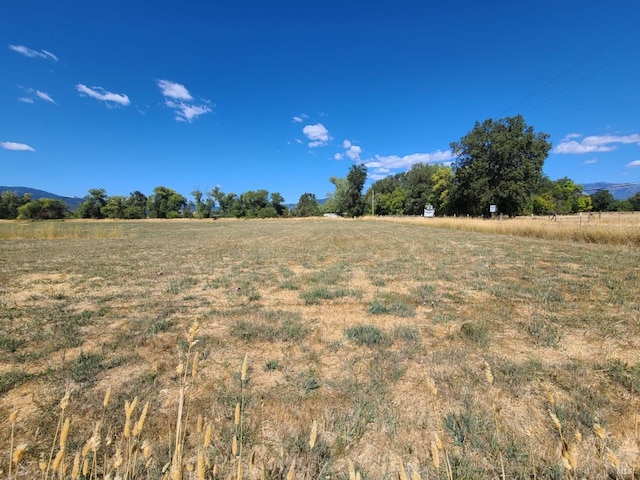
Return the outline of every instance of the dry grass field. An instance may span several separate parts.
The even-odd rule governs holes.
[[[548,223],[548,219],[525,219],[499,222],[428,219],[386,221],[327,219],[240,221],[173,221],[0,223],[0,478],[195,478],[299,479],[606,478],[640,478],[640,253],[637,215],[622,217],[584,219],[578,231],[604,226],[591,236],[528,234],[526,229]]]

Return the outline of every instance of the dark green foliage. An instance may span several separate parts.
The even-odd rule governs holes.
[[[16,192],[10,190],[6,190],[0,193],[0,219],[16,219],[18,216],[18,208],[27,203],[31,200],[31,195],[27,193],[19,197]]]
[[[154,187],[154,193],[147,198],[147,209],[151,218],[177,218],[182,216],[183,209],[185,208],[187,203],[186,198],[169,188],[163,186]]]
[[[348,339],[354,341],[356,344],[366,346],[381,346],[389,343],[389,340],[385,333],[380,329],[371,325],[360,325],[353,327],[351,327],[345,330],[345,334]]]
[[[295,215],[299,217],[303,217],[318,216],[320,213],[320,209],[315,194],[311,193],[303,193],[300,197],[295,209]]]
[[[29,220],[40,220],[63,219],[68,215],[69,209],[66,203],[61,200],[45,198],[35,200],[31,200],[18,208],[18,219]]]
[[[632,393],[636,393],[640,392],[640,362],[633,366],[619,359],[612,360],[605,366],[605,370],[610,379],[618,383],[628,390]]]
[[[105,217],[105,215],[102,211],[107,202],[107,197],[105,189],[90,189],[89,194],[84,197],[85,199],[78,207],[76,214],[79,218],[87,218],[100,219]]]
[[[103,355],[90,354],[81,352],[74,363],[71,368],[71,378],[78,383],[94,383],[96,375],[103,370],[102,359],[103,361]]]
[[[0,374],[0,395],[1,395],[9,391],[30,379],[34,376],[22,370],[11,370]]]
[[[594,211],[610,211],[611,207],[615,200],[612,194],[608,190],[604,189],[605,190],[600,190],[593,194],[591,197],[592,206]]]
[[[476,122],[475,127],[458,142],[451,143],[451,148],[457,159],[454,170],[455,175],[452,196],[452,208],[456,213],[488,216],[492,204],[497,205],[498,212],[511,216],[523,212],[532,195],[536,193],[542,178],[542,166],[552,145],[547,140],[549,135],[542,133],[535,133],[532,127],[526,125],[522,115],[495,121],[490,119],[483,122]]]
[[[362,196],[362,190],[366,181],[367,175],[367,167],[363,164],[358,165],[352,165],[347,175],[347,189],[346,202],[344,212],[347,216],[352,217],[362,216],[364,209],[364,204]]]

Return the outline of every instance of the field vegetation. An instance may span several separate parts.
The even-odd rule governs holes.
[[[640,347],[640,254],[637,215],[549,220],[545,218],[504,220],[428,219],[324,219],[117,221],[0,224],[0,466],[3,478],[183,478],[348,479],[433,478],[638,478],[640,474]]]

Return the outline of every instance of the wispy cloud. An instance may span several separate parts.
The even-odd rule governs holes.
[[[597,163],[598,160],[594,158],[594,159],[585,160],[584,163],[588,165]]]
[[[46,50],[42,50],[38,51],[34,50],[22,45],[9,45],[9,49],[31,58],[39,58],[48,59],[53,61],[58,62],[57,56],[50,52]]]
[[[307,143],[309,147],[314,148],[326,145],[331,139],[328,130],[320,123],[313,125],[307,125],[302,129],[303,133],[311,142]]]
[[[437,150],[433,153],[418,153],[402,156],[393,155],[387,156],[376,155],[372,158],[365,161],[365,166],[373,170],[373,174],[388,173],[393,169],[401,169],[405,170],[418,163],[432,164],[435,163],[441,163],[445,164],[452,161],[455,158],[450,150],[441,151]]]
[[[32,88],[28,88],[20,87],[28,96],[23,97],[19,97],[18,100],[24,103],[34,104],[34,98],[38,98],[53,104],[57,104],[49,94],[48,94],[39,90],[36,90]]]
[[[123,106],[129,106],[130,101],[127,95],[114,93],[107,91],[101,87],[88,87],[83,84],[77,84],[76,89],[81,95],[85,95],[100,101],[104,101],[107,105],[111,105],[115,104]]]
[[[51,97],[51,96],[44,92],[37,90],[35,91],[35,95],[41,99],[51,103],[56,103]]]
[[[560,154],[580,154],[596,152],[607,152],[612,151],[618,148],[618,144],[635,144],[640,145],[640,134],[633,134],[624,136],[616,135],[610,135],[588,136],[579,141],[573,139],[580,138],[580,134],[570,134],[565,137],[556,147],[552,152]]]
[[[631,162],[626,165],[628,167],[640,167],[640,160],[636,160]]]
[[[28,145],[23,143],[11,142],[0,142],[0,147],[7,150],[22,151],[29,151],[34,152],[35,150],[34,148]]]
[[[206,99],[201,99],[197,102],[194,101],[193,97],[184,85],[164,79],[162,80],[157,80],[157,84],[160,89],[162,94],[165,98],[165,105],[175,111],[175,120],[190,123],[196,118],[204,114],[212,112],[211,101]]]

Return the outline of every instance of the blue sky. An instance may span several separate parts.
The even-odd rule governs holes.
[[[330,176],[345,176],[353,162],[365,162],[371,180],[408,169],[415,162],[451,163],[449,144],[467,134],[477,121],[522,114],[529,125],[550,135],[553,147],[543,169],[553,180],[565,176],[580,182],[640,182],[640,4],[637,0],[512,2],[340,1],[153,1],[5,0],[0,7],[0,185],[27,186],[69,196],[84,196],[90,188],[105,188],[108,195],[126,195],[137,189],[148,195],[158,185],[168,186],[189,197],[194,188],[207,191],[218,185],[223,191],[239,193],[262,188],[280,193],[292,204],[309,191],[321,198],[333,189]]]

